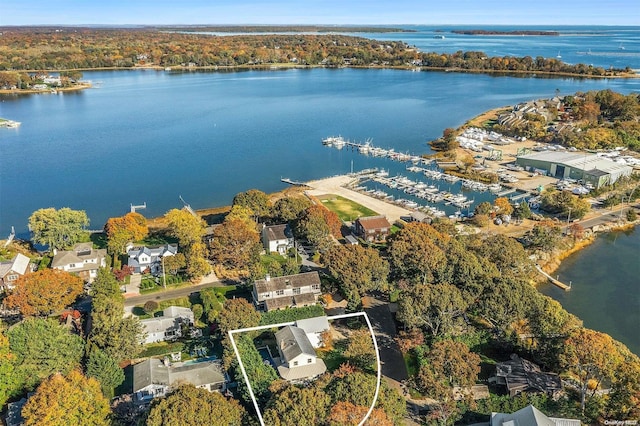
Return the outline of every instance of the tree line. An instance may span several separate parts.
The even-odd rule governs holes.
[[[184,31],[175,32],[154,28],[107,29],[83,28],[25,28],[7,28],[3,33],[4,49],[0,50],[0,71],[85,69],[113,67],[128,68],[144,65],[167,67],[179,66],[216,67],[256,66],[289,63],[314,66],[387,66],[400,67],[413,66],[460,71],[516,72],[577,74],[587,76],[602,76],[633,72],[629,69],[607,69],[583,64],[569,65],[555,58],[531,57],[491,57],[482,52],[426,53],[401,41],[381,41],[337,34],[237,35],[221,36]]]

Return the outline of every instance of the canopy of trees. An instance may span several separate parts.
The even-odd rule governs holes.
[[[193,279],[199,278],[207,274],[210,270],[209,264],[206,260],[206,248],[202,240],[206,232],[206,223],[199,217],[195,216],[185,209],[173,209],[165,214],[165,219],[167,220],[170,234],[177,238],[184,252],[186,261],[186,273]]]
[[[85,212],[70,209],[65,207],[58,210],[54,208],[45,208],[37,210],[29,217],[29,228],[32,233],[32,241],[37,244],[46,245],[51,250],[56,249],[60,250],[69,248],[79,242],[86,234],[85,228],[89,225],[89,220]]]
[[[83,291],[83,279],[64,271],[52,269],[44,269],[20,277],[15,283],[15,287],[5,301],[7,306],[19,309],[24,316],[45,316],[53,312],[61,310],[73,302]]]
[[[108,219],[104,229],[108,240],[108,248],[110,253],[121,254],[125,252],[125,247],[127,243],[141,240],[148,235],[148,228],[146,219],[141,214],[134,212],[130,212],[121,217],[112,218]]]

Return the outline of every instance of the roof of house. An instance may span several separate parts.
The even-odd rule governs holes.
[[[285,326],[275,334],[277,344],[283,356],[287,362],[302,354],[316,357],[316,353],[304,330],[295,326]]]
[[[288,296],[283,296],[272,298],[264,299],[265,306],[267,311],[289,307],[301,305],[302,306],[316,303],[315,293],[305,293],[300,295]]]
[[[558,375],[551,373],[542,372],[539,366],[525,359],[523,359],[514,354],[509,361],[503,362],[496,364],[496,376],[505,378],[508,391],[514,390],[519,391],[530,389],[545,392],[554,392],[562,389],[562,384]]]
[[[193,311],[189,308],[171,305],[163,310],[163,317],[193,317]]]
[[[385,228],[390,229],[391,225],[385,216],[379,215],[380,216],[362,217],[355,220],[360,223],[360,225],[363,229],[370,230]]]
[[[170,328],[175,326],[180,322],[179,318],[193,318],[193,314],[192,309],[175,306],[171,306],[163,310],[163,316],[144,319],[140,321],[147,333],[155,333],[165,331]]]
[[[221,383],[225,382],[225,377],[221,362],[217,360],[204,361],[191,364],[177,363],[170,366],[164,364],[162,360],[151,358],[133,366],[133,391],[136,392],[152,384],[170,386],[179,382],[186,382],[198,386],[215,383]]]
[[[61,267],[71,264],[81,264],[76,267],[78,268],[85,269],[96,269],[101,265],[94,263],[84,263],[86,260],[101,259],[105,257],[107,253],[105,249],[93,249],[92,243],[79,243],[74,246],[72,250],[57,252],[54,256],[51,265],[52,268]]]
[[[130,248],[127,252],[128,256],[137,258],[143,254],[145,254],[150,257],[156,257],[161,256],[174,255],[177,253],[178,249],[177,245],[167,244],[162,246],[150,247],[142,246],[138,247],[134,247]]]
[[[503,413],[491,413],[491,426],[580,426],[580,420],[554,418],[550,418],[532,405],[530,405],[511,414]]]
[[[302,329],[306,333],[318,333],[323,332],[329,329],[329,324],[327,316],[320,316],[306,319],[296,320],[296,326]]]
[[[22,254],[18,253],[13,257],[11,261],[1,262],[0,265],[0,277],[4,277],[6,275],[11,271],[13,271],[19,274],[24,275],[27,271],[29,266],[30,260],[28,257]]]
[[[258,294],[270,292],[278,290],[283,290],[289,287],[294,287],[292,288],[310,286],[315,284],[319,285],[320,281],[319,274],[315,271],[308,272],[299,274],[267,278],[260,280],[256,280],[254,284],[256,290]]]
[[[562,164],[580,170],[589,171],[596,169],[609,173],[623,172],[630,173],[632,169],[630,166],[618,163],[609,159],[592,154],[587,154],[579,152],[549,151],[543,151],[519,156],[518,158]]]
[[[269,241],[281,240],[288,239],[293,237],[290,229],[288,224],[281,224],[279,225],[266,226],[263,231]]]
[[[320,375],[326,372],[326,365],[322,359],[317,359],[315,363],[309,364],[305,364],[292,368],[288,368],[282,365],[277,368],[279,373],[282,378],[286,380],[293,381],[302,380],[312,378]]]

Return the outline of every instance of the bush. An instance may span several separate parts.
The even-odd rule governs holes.
[[[156,311],[159,307],[159,306],[158,302],[151,300],[150,300],[146,302],[145,303],[143,307],[143,308],[146,313],[150,314]]]
[[[637,218],[637,213],[635,209],[631,208],[626,213],[626,219],[630,222],[632,222],[636,220]]]
[[[262,317],[260,323],[262,325],[267,325],[288,322],[325,315],[324,308],[320,305],[315,305],[299,308],[290,308],[262,313]]]
[[[199,304],[195,304],[194,306],[193,304],[192,310],[194,314],[194,317],[195,321],[200,321],[201,318],[203,313],[203,306]]]

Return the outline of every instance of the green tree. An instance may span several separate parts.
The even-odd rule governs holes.
[[[235,337],[236,344],[248,378],[249,378],[254,395],[261,405],[266,403],[271,396],[270,385],[279,378],[275,369],[269,365],[266,365],[255,346],[250,336],[246,334],[242,334]],[[245,381],[240,369],[236,367],[235,370],[236,374],[235,377],[238,384],[238,389],[241,396],[245,402],[249,403],[251,400]]]
[[[250,189],[250,190],[236,194],[231,205],[238,205],[249,208],[253,212],[256,222],[262,217],[269,216],[271,209],[271,204],[268,195],[261,191],[256,189]]]
[[[389,270],[389,265],[387,261],[381,258],[379,253],[376,249],[355,245],[337,245],[332,247],[322,255],[322,261],[328,268],[331,275],[340,283],[339,287],[343,295],[354,305],[359,305],[361,296],[368,291],[376,289],[381,289],[385,286]]]
[[[166,398],[156,398],[153,402],[146,422],[146,426],[160,426],[164,425],[181,426],[240,426],[245,415],[245,411],[236,400],[226,398],[218,392],[209,392],[204,389],[197,388],[190,384],[184,384],[177,387]]]
[[[84,351],[84,343],[81,337],[70,333],[68,329],[53,319],[28,318],[10,329],[7,334],[9,339],[9,347],[15,358],[15,372],[22,381],[25,387],[31,391],[40,381],[57,372],[66,374],[74,368],[78,366]]]
[[[443,340],[434,344],[428,354],[429,367],[433,369],[433,371],[437,378],[444,378],[450,386],[468,387],[474,385],[480,372],[480,365],[481,361],[480,356],[470,351],[467,345],[461,342],[457,342],[449,340]]]
[[[51,269],[44,269],[20,277],[15,283],[15,287],[7,298],[6,303],[8,307],[18,308],[24,316],[45,316],[57,311],[61,310],[73,302],[83,291],[83,279],[64,271]]]
[[[510,326],[515,322],[526,318],[531,308],[530,301],[535,299],[537,295],[535,288],[528,284],[514,277],[503,276],[494,278],[491,283],[486,286],[475,307],[478,314],[493,325],[497,330],[505,333],[510,330]]]
[[[70,209],[65,207],[58,210],[54,208],[45,208],[37,210],[29,217],[29,228],[32,233],[32,241],[37,244],[46,245],[51,250],[56,249],[60,250],[69,248],[82,240],[86,235],[85,229],[89,224],[89,220],[85,212]]]
[[[390,238],[389,249],[389,257],[392,268],[397,275],[404,278],[413,279],[424,284],[438,281],[438,276],[446,269],[446,256],[442,247],[446,247],[449,237],[441,234],[428,224],[415,222],[410,223]]]
[[[203,311],[203,306],[200,304],[196,304],[194,305],[193,305],[192,309],[194,316],[195,321],[200,321],[201,318],[204,310]]]
[[[440,336],[452,333],[457,319],[466,311],[467,305],[460,290],[452,284],[446,284],[431,285],[419,284],[402,292],[400,296],[397,319],[410,328],[418,327],[426,329],[433,336]]]
[[[349,336],[349,341],[346,349],[344,352],[344,356],[354,365],[360,368],[368,370],[374,368],[374,364],[376,360],[376,355],[371,334],[367,328],[362,328],[364,329],[354,330]]]
[[[168,270],[171,275],[177,275],[178,271],[186,267],[186,259],[184,253],[177,253],[172,256],[166,256],[164,259],[164,267]]]
[[[304,210],[311,206],[311,202],[305,197],[298,197],[290,196],[278,199],[275,203],[273,209],[273,213],[277,221],[281,223],[294,221],[299,217]]]
[[[103,394],[109,399],[113,398],[114,394],[114,389],[124,382],[125,378],[124,372],[115,359],[98,348],[94,348],[91,352],[88,359],[86,367],[86,376],[95,378],[100,384]]]
[[[528,203],[526,201],[522,201],[521,203],[517,205],[514,211],[514,217],[521,220],[524,219],[528,219],[532,217],[532,213]]]
[[[67,375],[55,374],[43,382],[25,405],[21,414],[25,421],[25,426],[36,426],[45,425],[56,426],[79,425],[96,426],[109,425],[108,417],[110,413],[109,401],[102,395],[99,384],[94,378],[87,378],[78,371],[74,370]]]
[[[331,399],[324,391],[313,386],[301,389],[293,385],[287,384],[282,390],[272,397],[264,414],[265,424],[276,426],[303,425],[317,425],[324,424],[328,411],[331,406]]]
[[[8,399],[16,395],[20,389],[21,385],[20,381],[15,370],[15,355],[10,350],[9,341],[5,334],[0,323],[0,407],[4,406]]]
[[[558,225],[549,220],[545,220],[535,225],[529,233],[528,236],[529,241],[532,246],[539,248],[545,251],[550,251],[556,247],[562,236],[562,230]]]
[[[236,329],[254,327],[260,325],[261,314],[257,311],[253,305],[243,298],[234,298],[236,299],[227,300],[218,318],[218,323],[221,331],[226,335],[228,331]]]
[[[468,244],[469,246],[477,256],[486,260],[495,266],[501,274],[525,279],[533,277],[535,273],[534,265],[524,248],[516,239],[500,234],[496,234],[483,237],[475,243]]]
[[[206,259],[206,248],[203,243],[202,240],[206,232],[206,223],[199,217],[192,215],[189,211],[185,210],[172,209],[164,215],[167,220],[170,234],[177,238],[185,254],[187,273],[194,280],[208,273],[210,269]]]
[[[92,299],[92,327],[88,339],[89,343],[98,347],[118,362],[135,357],[142,349],[140,342],[143,336],[143,329],[138,319],[134,317],[123,317],[124,305],[124,298],[121,293],[119,284],[113,275],[107,269],[101,268],[98,272],[97,276],[92,285],[91,293]]]

